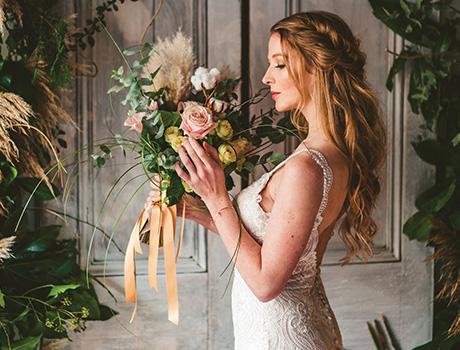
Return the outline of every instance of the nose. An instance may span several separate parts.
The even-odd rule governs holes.
[[[273,82],[273,78],[270,71],[270,67],[268,67],[262,79],[263,84],[267,85],[271,85]]]

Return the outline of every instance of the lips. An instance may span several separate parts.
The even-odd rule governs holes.
[[[272,99],[276,99],[276,97],[281,93],[279,92],[272,92],[271,95],[272,95]]]

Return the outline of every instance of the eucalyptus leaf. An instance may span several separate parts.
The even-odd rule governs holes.
[[[116,93],[117,93],[124,89],[125,87],[121,85],[115,85],[111,87],[107,92],[107,94]]]

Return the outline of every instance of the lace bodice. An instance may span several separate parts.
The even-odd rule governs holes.
[[[265,303],[260,302],[251,291],[236,269],[232,292],[232,309],[235,343],[235,350],[243,350],[318,349],[343,349],[340,332],[334,315],[329,305],[320,276],[320,269],[317,265],[316,249],[318,244],[318,229],[323,219],[322,214],[327,205],[329,192],[331,188],[333,179],[333,172],[323,154],[316,150],[310,149],[306,147],[292,154],[286,159],[239,193],[235,199],[238,206],[241,219],[245,227],[255,240],[262,244],[270,214],[264,211],[259,204],[261,200],[260,192],[264,189],[272,174],[280,168],[292,157],[302,152],[309,152],[314,160],[322,167],[324,179],[323,186],[323,197],[307,245],[283,291],[274,299]]]

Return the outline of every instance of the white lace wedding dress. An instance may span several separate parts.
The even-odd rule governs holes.
[[[235,350],[328,350],[343,349],[341,336],[336,319],[326,297],[320,274],[320,269],[317,265],[316,249],[318,242],[318,228],[323,218],[322,214],[327,204],[329,191],[332,185],[333,173],[323,154],[316,150],[305,148],[292,154],[285,160],[240,192],[235,199],[238,205],[242,221],[245,227],[258,242],[262,243],[266,226],[269,216],[259,205],[261,198],[259,193],[263,190],[272,174],[278,169],[290,158],[304,151],[310,152],[311,156],[321,167],[324,175],[323,198],[307,245],[291,277],[281,294],[271,301],[264,303],[260,302],[249,288],[236,269],[232,289],[232,313],[234,330]]]

